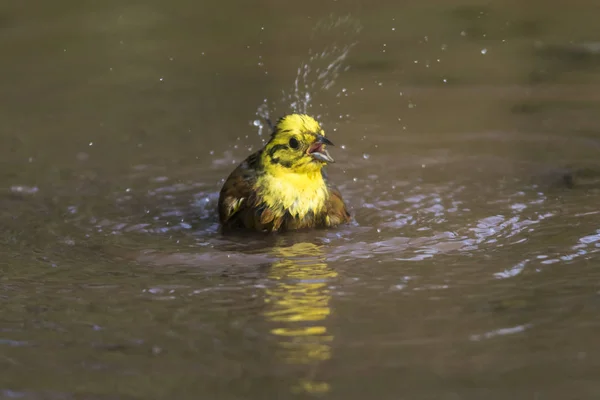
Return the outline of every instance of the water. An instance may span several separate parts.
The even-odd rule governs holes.
[[[538,2],[412,3],[303,3],[301,7],[266,2],[223,5],[103,2],[7,3],[0,9],[0,46],[5,62],[0,64],[0,227],[0,398],[49,399],[208,398],[231,399],[297,398],[464,399],[594,399],[597,393],[600,255],[600,191],[597,33],[593,3],[581,0],[560,6]],[[228,173],[269,135],[265,119],[301,109],[319,117],[335,146],[331,151],[337,162],[328,171],[352,209],[357,223],[331,230],[263,236],[224,237],[219,234],[215,209],[219,189]]]

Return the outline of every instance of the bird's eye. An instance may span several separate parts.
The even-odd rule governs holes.
[[[289,141],[289,146],[293,149],[297,149],[299,146],[298,140],[294,138],[291,138]]]

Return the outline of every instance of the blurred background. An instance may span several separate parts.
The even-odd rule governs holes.
[[[180,1],[3,1],[0,12],[0,399],[259,399],[272,398],[383,399],[595,399],[600,390],[597,333],[600,326],[600,161],[600,42],[599,5],[591,0],[560,2],[496,0],[362,1]],[[215,204],[223,181],[238,163],[263,145],[269,134],[265,121],[298,110],[318,117],[335,147],[330,150],[337,162],[327,171],[351,207],[356,223],[333,230],[235,239],[219,235]]]

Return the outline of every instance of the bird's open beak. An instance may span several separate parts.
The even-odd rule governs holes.
[[[333,146],[334,144],[330,140],[325,137],[321,135],[317,135],[317,139],[308,149],[307,153],[312,156],[315,160],[327,163],[335,163],[334,159],[332,158],[324,147],[324,145],[329,145]]]

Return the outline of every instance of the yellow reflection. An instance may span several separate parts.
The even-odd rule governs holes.
[[[275,247],[272,254],[280,259],[272,265],[268,277],[275,281],[276,285],[266,290],[266,300],[268,307],[264,314],[267,319],[278,324],[270,332],[280,338],[279,345],[280,350],[278,356],[288,364],[318,366],[318,364],[331,358],[331,343],[334,337],[328,332],[325,322],[331,311],[329,303],[331,298],[329,286],[331,278],[335,278],[338,274],[327,266],[321,246],[310,243],[298,243],[288,247]],[[330,385],[326,382],[319,382],[309,378],[299,380],[298,385],[292,389],[297,392],[322,393],[330,391]]]

